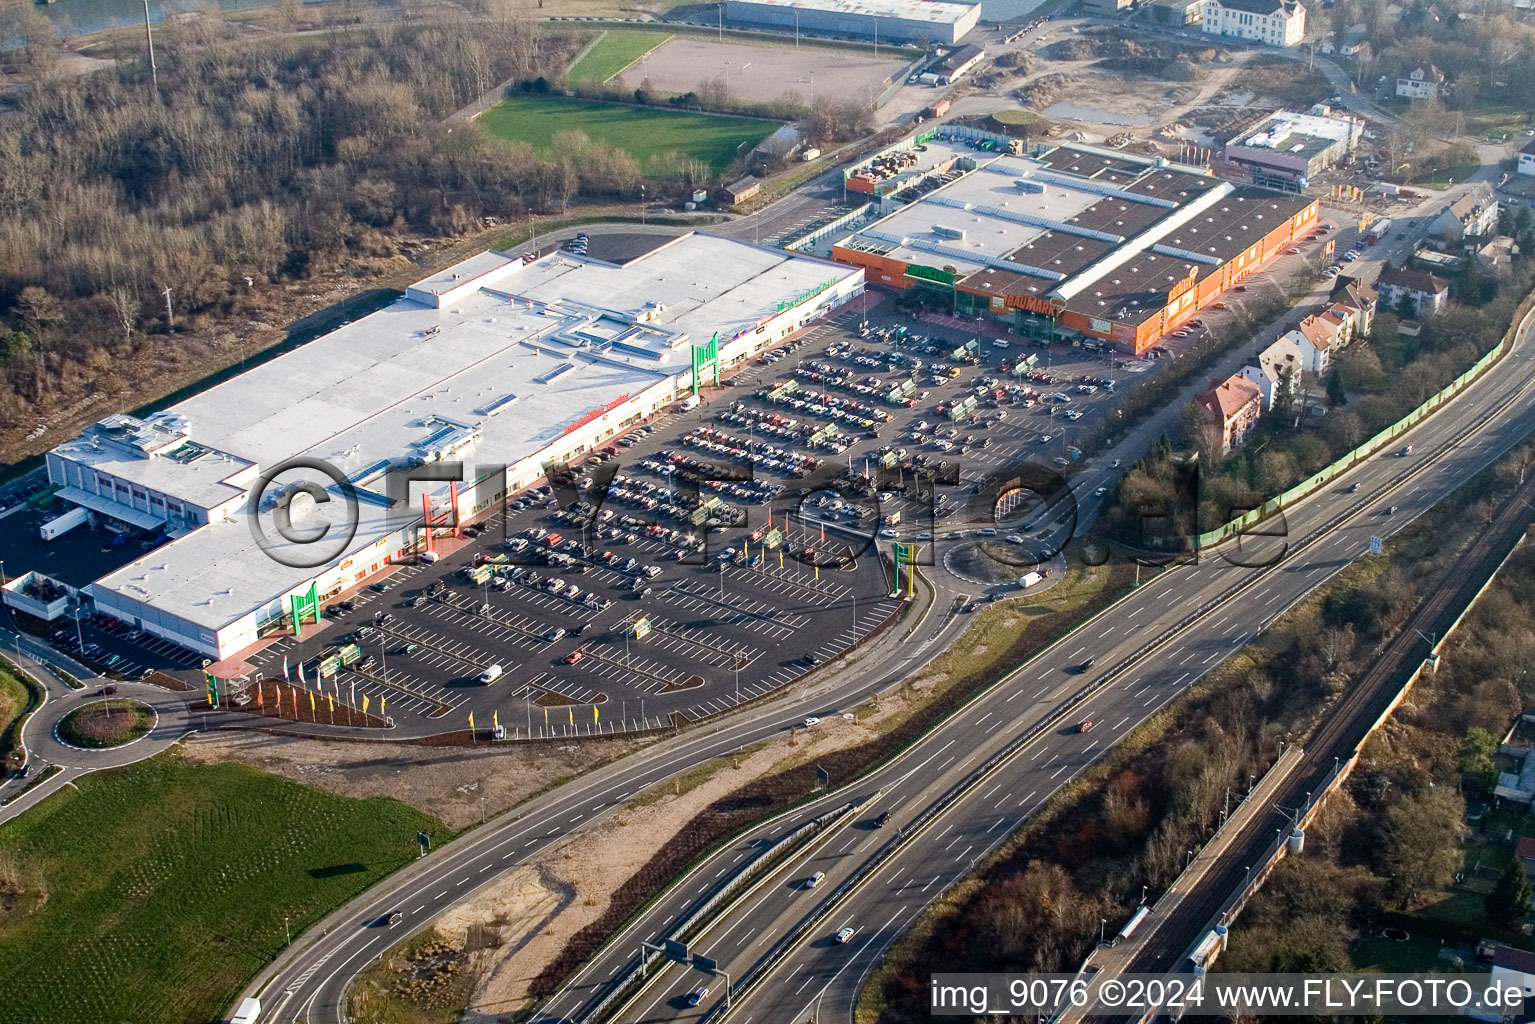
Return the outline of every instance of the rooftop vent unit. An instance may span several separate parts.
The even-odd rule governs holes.
[[[943,225],[938,225],[934,224],[932,230],[933,234],[939,237],[956,240],[962,240],[966,238],[966,233],[963,229],[953,228]]]

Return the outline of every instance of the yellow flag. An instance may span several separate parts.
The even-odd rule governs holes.
[[[327,701],[329,710],[333,713],[334,709],[334,702],[333,698],[331,694],[327,693]]]
[[[570,725],[574,726],[573,707],[568,710]]]
[[[309,698],[310,700],[312,713],[316,711],[316,705],[315,696],[312,690],[309,694]]]
[[[381,696],[380,701],[380,714],[382,717],[385,713],[386,704],[387,700],[386,696]]]
[[[468,716],[468,721],[471,731],[474,727],[474,717],[471,711]]]
[[[498,712],[495,710],[493,710],[493,727],[499,730]]]
[[[598,721],[599,714],[599,710],[597,705],[593,705],[594,724]]]
[[[370,704],[370,699],[366,694],[363,699],[363,710],[365,714],[368,713]]]

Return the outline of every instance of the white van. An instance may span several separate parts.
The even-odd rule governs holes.
[[[500,678],[504,671],[501,665],[497,664],[492,664],[479,676],[479,683],[482,685],[490,685]]]
[[[685,412],[696,408],[701,402],[700,398],[695,395],[685,398],[681,405],[681,410]]]

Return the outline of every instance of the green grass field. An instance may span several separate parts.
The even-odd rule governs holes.
[[[0,1019],[10,1024],[173,1024],[220,1019],[242,986],[285,945],[284,916],[294,935],[416,855],[415,832],[424,829],[439,843],[450,836],[442,824],[393,800],[343,798],[241,765],[193,765],[169,754],[120,770],[89,775],[0,829]]]
[[[507,99],[484,113],[478,121],[491,136],[505,140],[525,142],[538,149],[548,149],[557,133],[573,129],[629,153],[643,166],[653,157],[674,150],[706,164],[717,174],[733,163],[738,151],[745,152],[776,128],[775,122],[747,118],[633,107],[626,105],[547,96],[515,96]]]
[[[571,66],[567,76],[571,83],[605,83],[641,57],[672,37],[669,33],[650,31],[618,31],[610,30],[579,60]]]

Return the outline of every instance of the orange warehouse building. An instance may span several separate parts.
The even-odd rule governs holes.
[[[1061,146],[1035,157],[1008,156],[980,157],[973,171],[843,238],[833,248],[834,259],[863,267],[870,282],[891,287],[935,290],[951,301],[955,313],[986,316],[1007,323],[1020,335],[1042,341],[1095,339],[1139,355],[1316,228],[1320,207],[1316,200],[1220,180],[1198,170],[1086,147]]]

